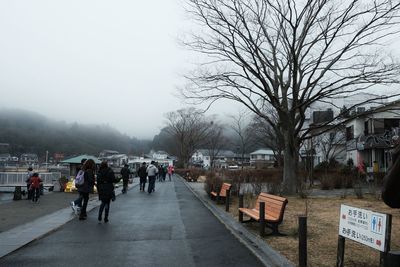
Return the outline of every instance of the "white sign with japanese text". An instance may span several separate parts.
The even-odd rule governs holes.
[[[383,252],[385,252],[385,247],[386,225],[387,215],[385,214],[375,212],[345,205],[342,204],[341,207],[340,212],[339,235],[363,244]]]

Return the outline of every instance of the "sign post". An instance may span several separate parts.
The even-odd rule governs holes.
[[[340,212],[339,233],[337,266],[343,266],[344,262],[344,246],[345,242],[344,238],[346,238],[365,245],[380,251],[381,253],[380,262],[380,266],[383,266],[386,254],[390,249],[391,219],[390,215],[345,205],[341,205]]]

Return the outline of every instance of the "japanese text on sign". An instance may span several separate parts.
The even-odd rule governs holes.
[[[353,207],[345,205],[341,205],[340,214],[339,235],[352,240],[363,244],[376,249],[383,252],[385,251],[386,222],[387,218],[386,214],[378,213],[363,209]]]

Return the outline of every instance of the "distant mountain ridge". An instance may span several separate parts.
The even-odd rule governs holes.
[[[122,153],[138,154],[148,151],[151,141],[139,140],[120,133],[119,131],[107,125],[91,125],[65,122],[52,120],[38,113],[17,109],[0,109],[0,143],[9,143],[8,151],[0,151],[0,153],[8,153],[18,156],[23,153],[37,153],[42,160],[47,150],[50,156],[57,152],[66,154],[66,156],[84,153],[89,154],[98,155],[100,151],[107,149],[116,150]]]

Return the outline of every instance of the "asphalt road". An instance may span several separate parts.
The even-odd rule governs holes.
[[[0,266],[150,266],[263,266],[254,255],[227,230],[203,205],[187,188],[180,179],[174,179],[174,182],[156,183],[156,192],[150,195],[139,191],[137,187],[130,191],[125,195],[121,195],[111,204],[110,219],[108,223],[98,223],[97,218],[98,207],[89,213],[86,221],[74,220],[43,238],[35,241],[0,260]]]

